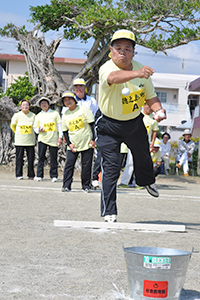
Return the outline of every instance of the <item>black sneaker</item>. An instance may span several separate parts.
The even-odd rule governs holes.
[[[151,196],[158,197],[159,197],[159,194],[155,184],[150,184],[152,185],[147,185],[146,188],[148,192]]]
[[[64,188],[63,186],[62,191],[63,192],[69,192],[72,191],[68,188],[66,187]]]

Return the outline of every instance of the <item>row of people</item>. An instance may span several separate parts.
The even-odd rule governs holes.
[[[62,134],[61,119],[59,114],[57,111],[50,109],[50,101],[47,97],[43,97],[37,102],[41,109],[41,113],[40,111],[37,115],[29,111],[30,107],[29,101],[25,100],[22,100],[20,105],[21,107],[21,111],[14,114],[11,120],[11,130],[15,133],[15,137],[14,141],[16,149],[16,178],[20,180],[23,179],[23,174],[24,150],[27,154],[28,164],[28,179],[34,179],[38,181],[42,181],[44,176],[44,169],[45,155],[48,147],[49,147],[50,157],[50,177],[54,183],[57,181],[58,173],[58,165],[57,160],[58,146],[60,146],[62,142]],[[35,177],[34,167],[35,151],[36,137],[37,133],[38,149],[38,161],[37,174]]]
[[[26,151],[28,160],[28,179],[34,179],[38,181],[42,181],[44,176],[44,168],[45,156],[48,146],[50,154],[50,177],[54,183],[56,182],[58,177],[58,165],[57,160],[58,146],[60,146],[62,142],[62,136],[63,136],[61,120],[60,116],[58,112],[50,108],[50,99],[43,97],[38,101],[38,105],[41,109],[41,112],[36,115],[30,111],[30,103],[26,100],[22,100],[20,105],[21,107],[21,111],[14,114],[11,120],[11,130],[15,133],[16,161],[16,175],[17,179],[23,179],[23,165],[24,151]],[[89,110],[93,117],[93,123],[94,121],[94,115],[98,108],[96,100],[86,94],[86,85],[83,79],[78,78],[74,80],[73,84],[74,86],[74,91],[76,91],[75,100],[79,103],[79,107],[83,107],[84,110]],[[34,166],[35,150],[36,138],[35,133],[37,134],[38,146],[38,162],[37,173],[35,177]],[[64,106],[65,110],[70,108]],[[65,111],[62,111],[63,116]]]
[[[169,141],[171,137],[167,131],[162,134],[162,139],[160,140],[157,138],[155,139],[153,144],[150,144],[150,149],[151,157],[153,162],[154,170],[155,177],[162,172],[161,166],[163,163],[163,170],[166,175],[169,175],[170,165],[169,166],[170,160],[169,158],[171,149],[171,145]],[[192,155],[194,151],[195,147],[195,143],[191,140],[192,134],[190,129],[186,129],[183,134],[183,139],[180,139],[178,145],[177,156],[176,160],[179,162],[176,165],[177,169],[183,167],[184,176],[189,176],[188,172],[189,170],[189,162],[192,162]],[[118,187],[122,188],[131,187],[140,188],[136,185],[135,180],[133,162],[132,156],[129,150],[126,160],[125,168],[121,178],[121,182]],[[145,124],[145,119],[144,122]],[[148,128],[147,131],[148,133]]]
[[[178,143],[177,158],[176,158],[178,162],[175,167],[179,168],[183,167],[183,170],[184,176],[189,176],[189,162],[192,162],[193,157],[192,156],[195,149],[195,142],[191,140],[192,134],[191,130],[189,129],[185,129],[182,135],[183,137],[184,138],[180,139]],[[167,176],[169,173],[170,166],[169,165],[169,161],[170,163],[169,157],[171,149],[171,145],[169,141],[171,137],[169,133],[165,132],[166,133],[163,133],[159,148],[161,157],[161,161],[164,165],[164,171]]]
[[[164,166],[165,174],[168,175],[169,167],[169,156],[171,148],[171,146],[169,142],[170,137],[169,133],[165,132],[162,136],[162,140],[156,139],[154,144],[154,148],[151,154],[154,165],[154,169],[155,175],[156,176],[161,173],[161,164],[164,163]],[[176,167],[179,168],[183,167],[184,176],[189,176],[189,162],[192,162],[192,155],[194,151],[195,147],[195,143],[191,140],[192,134],[190,129],[185,129],[183,133],[183,139],[180,139],[178,145],[177,162]]]

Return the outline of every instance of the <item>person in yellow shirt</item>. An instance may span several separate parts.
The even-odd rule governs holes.
[[[155,177],[159,174],[161,173],[161,166],[162,162],[161,153],[160,146],[161,148],[161,141],[157,138],[156,138],[153,146],[151,152],[151,156],[153,163],[154,173]]]
[[[22,100],[20,105],[21,111],[14,114],[11,120],[11,125],[10,125],[12,130],[15,134],[15,140],[14,140],[16,151],[16,168],[15,172],[16,174],[16,178],[19,180],[23,179],[23,165],[24,151],[26,150],[27,157],[28,161],[28,179],[33,179],[35,175],[34,168],[35,148],[34,150],[35,144],[35,134],[33,130],[33,126],[35,118],[35,114],[29,111],[30,107],[29,101],[25,100]]]
[[[152,110],[148,105],[149,104],[145,103],[143,109],[143,115],[144,113],[143,121],[147,131],[148,135],[149,142],[150,148],[150,152],[152,151],[154,144],[154,143],[156,139],[157,131],[159,130],[158,123],[153,117]]]
[[[116,187],[120,172],[120,165],[119,160],[120,145],[123,141],[128,147],[133,155],[134,166],[135,170],[136,182],[139,186],[144,186],[151,195],[155,197],[159,196],[155,183],[155,178],[153,170],[153,166],[149,150],[149,146],[147,132],[143,122],[143,115],[141,112],[145,100],[156,116],[158,122],[166,118],[165,111],[162,107],[161,103],[157,96],[150,77],[155,72],[151,67],[143,65],[133,60],[135,48],[135,36],[133,32],[123,29],[115,32],[112,36],[110,50],[110,59],[100,67],[99,74],[99,109],[96,114],[96,118],[95,127],[97,131],[97,137],[96,142],[102,156],[102,174],[101,197],[101,216],[104,217],[106,222],[117,222]]]
[[[73,181],[74,166],[78,157],[79,153],[81,154],[81,182],[83,191],[90,192],[91,186],[91,175],[92,167],[93,153],[95,145],[94,136],[94,116],[90,108],[83,106],[79,106],[74,93],[70,91],[65,91],[62,96],[62,101],[64,106],[69,107],[62,116],[62,124],[63,134],[65,138],[67,145],[67,154],[66,161],[63,174],[63,184],[62,191],[67,192],[71,191],[71,185]]]
[[[62,131],[61,120],[60,116],[58,112],[50,108],[50,99],[46,97],[42,97],[38,102],[38,105],[42,108],[41,112],[36,115],[34,125],[34,130],[37,135],[38,133],[38,158],[37,175],[34,179],[37,181],[42,181],[44,176],[44,169],[45,155],[48,147],[49,147],[50,157],[50,177],[52,182],[56,182],[58,177],[58,165],[57,158],[58,148],[62,143]]]

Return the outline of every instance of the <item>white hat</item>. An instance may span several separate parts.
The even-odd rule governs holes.
[[[188,134],[192,136],[192,133],[190,129],[185,129],[182,135],[183,135],[183,136]]]
[[[126,39],[130,40],[135,46],[135,36],[133,32],[129,30],[123,29],[116,31],[113,35],[111,41],[111,46],[115,40],[122,39]]]
[[[161,146],[161,141],[157,138],[156,138],[154,143],[154,147],[156,147],[160,148]]]
[[[73,85],[86,85],[86,83],[84,79],[82,78],[76,78],[75,80],[74,78]]]
[[[74,93],[70,91],[65,91],[62,95],[61,100],[62,98],[62,102],[64,105],[63,99],[66,97],[73,98],[77,104],[77,102],[78,102],[76,98]]]
[[[44,96],[42,97],[38,100],[37,104],[39,107],[42,101],[46,101],[48,104],[49,106],[51,102],[50,99]]]

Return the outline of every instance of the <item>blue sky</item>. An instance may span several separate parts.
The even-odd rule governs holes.
[[[187,45],[181,46],[167,51],[168,57],[162,53],[156,54],[152,51],[136,45],[136,53],[135,59],[145,65],[151,66],[156,72],[163,73],[191,74],[200,76],[200,40],[195,42],[192,42]],[[50,0],[6,0],[1,2],[0,21],[0,28],[11,22],[17,25],[26,25],[30,31],[34,26],[26,21],[30,18],[29,6],[49,4]],[[72,41],[63,40],[55,55],[59,57],[82,58],[86,58],[84,52],[90,49],[91,44],[80,43],[78,40]],[[17,49],[17,43],[12,39],[0,37],[0,53],[14,54],[18,54]],[[45,35],[47,44],[53,39],[60,37],[59,33],[51,32]]]

